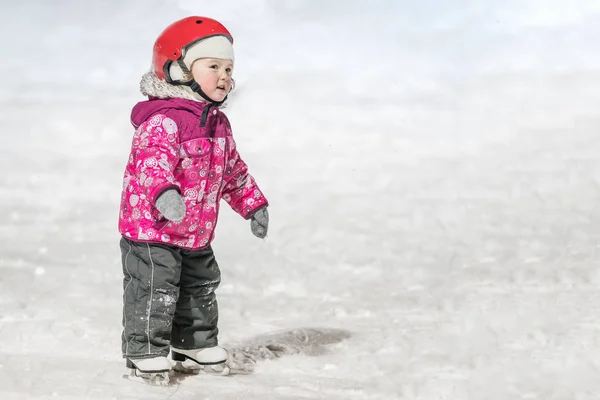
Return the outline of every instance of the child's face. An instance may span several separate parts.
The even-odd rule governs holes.
[[[208,97],[216,102],[222,101],[228,94],[232,87],[232,82],[233,64],[231,60],[221,59],[203,58],[195,61],[192,65],[191,72],[194,79]]]

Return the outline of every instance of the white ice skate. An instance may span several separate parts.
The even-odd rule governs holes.
[[[134,380],[140,380],[155,386],[167,386],[169,383],[169,373],[173,367],[171,361],[166,357],[152,357],[154,358],[131,359],[128,358],[126,364],[131,370],[130,374],[128,378]]]
[[[176,363],[174,369],[179,372],[191,374],[205,373],[225,376],[229,374],[230,368],[226,363],[228,356],[227,352],[224,348],[217,346],[200,349],[182,349],[172,348],[172,358]]]

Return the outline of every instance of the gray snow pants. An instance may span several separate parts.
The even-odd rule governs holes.
[[[191,349],[210,347],[217,345],[218,324],[218,307],[214,291],[220,283],[220,271],[211,248],[194,251],[187,250],[165,245],[134,242],[122,237],[120,242],[124,279],[122,352],[124,358],[142,358],[168,355],[171,345],[176,348]]]

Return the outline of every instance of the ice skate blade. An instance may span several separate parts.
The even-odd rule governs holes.
[[[201,375],[209,375],[226,376],[230,374],[230,367],[225,363],[205,365],[200,364],[192,360],[188,360],[181,362],[177,361],[173,369],[178,372],[186,374]]]
[[[136,369],[130,369],[130,374],[124,374],[123,377],[129,380],[142,383],[145,383],[152,386],[164,387],[169,385],[170,380],[168,372],[142,372]]]
[[[179,372],[191,374],[206,374],[226,376],[230,374],[230,368],[226,363],[227,359],[226,358],[213,362],[201,362],[194,358],[185,354],[174,351],[173,350],[171,355],[173,360],[176,363],[174,369]]]

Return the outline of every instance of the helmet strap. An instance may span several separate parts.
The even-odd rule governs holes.
[[[190,87],[190,89],[193,91],[199,94],[201,97],[215,105],[220,106],[224,103],[227,98],[227,95],[222,101],[218,102],[213,100],[207,95],[205,93],[201,88],[199,84],[194,80],[191,81],[186,84]]]

